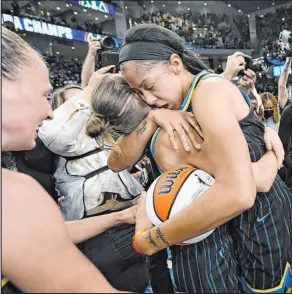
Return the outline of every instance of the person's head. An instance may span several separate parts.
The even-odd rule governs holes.
[[[54,91],[52,99],[52,109],[54,110],[56,109],[71,98],[78,95],[82,92],[82,88],[79,86],[71,84],[72,85],[67,85]]]
[[[102,136],[108,140],[108,142],[113,143],[112,137],[115,141],[119,136],[131,134],[135,129],[146,116],[150,109],[149,107],[134,90],[130,88],[130,87],[120,74],[107,74],[102,77],[93,90],[91,98],[92,110],[92,114],[87,126],[87,133],[90,137],[95,138]]]
[[[265,119],[267,119],[271,117],[273,117],[275,123],[277,123],[280,121],[280,117],[278,107],[278,103],[276,97],[272,94],[268,92],[265,92],[260,95],[264,108],[264,115]]]
[[[145,102],[150,105],[154,105],[158,107],[166,107],[170,109],[178,109],[191,84],[194,75],[207,68],[199,58],[189,51],[184,49],[184,43],[180,37],[174,32],[162,27],[151,24],[145,24],[132,27],[125,34],[125,44],[120,53],[120,65],[123,76],[130,86],[138,91]]]
[[[36,131],[43,120],[49,119],[53,118],[52,110],[47,100],[47,96],[51,89],[48,70],[40,54],[16,34],[2,27],[2,67],[1,71],[2,79],[2,147],[3,151],[29,150],[35,148]]]

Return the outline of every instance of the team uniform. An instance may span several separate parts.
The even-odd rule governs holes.
[[[209,237],[198,243],[188,246],[173,246],[172,249],[176,289],[181,292],[213,292],[217,293],[232,292],[265,293],[292,293],[292,273],[291,269],[292,253],[292,197],[289,191],[278,175],[268,193],[257,193],[255,204],[252,208],[227,223],[217,228]],[[255,116],[252,109],[247,117],[239,122],[241,128],[248,144],[252,163],[258,161],[266,152],[264,141],[264,126]],[[196,76],[189,91],[180,108],[183,111],[191,111],[191,101],[193,92],[200,79],[205,79],[215,75],[202,72]],[[159,129],[152,138],[151,149],[154,157],[154,147],[156,139],[161,129]],[[241,92],[249,105],[250,101],[246,94]]]
[[[176,291],[181,292],[210,293],[238,293],[243,292],[241,280],[241,272],[237,262],[235,243],[228,223],[217,228],[210,236],[198,243],[186,246],[175,246],[171,247],[173,270]],[[200,79],[204,77],[207,73],[203,73],[196,76],[189,91],[180,108],[183,111],[190,111],[191,100],[195,86],[199,83]],[[162,129],[158,129],[154,135],[151,142],[151,153],[154,158],[154,148],[157,137]]]

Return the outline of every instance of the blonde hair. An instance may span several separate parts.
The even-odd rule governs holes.
[[[2,65],[1,72],[2,78],[12,81],[18,79],[21,71],[25,68],[33,66],[35,60],[32,57],[33,54],[35,54],[42,60],[44,59],[40,54],[18,35],[2,26]]]
[[[141,122],[147,115],[150,109],[149,107],[131,87],[126,82],[121,75],[112,75],[108,74],[103,76],[93,91],[91,99],[92,103],[92,114],[87,126],[86,132],[90,137],[97,138],[102,137],[113,146],[115,146],[115,141],[118,137],[132,133]]]
[[[272,101],[273,105],[273,118],[275,123],[278,123],[280,120],[280,116],[278,107],[278,103],[276,97],[272,94],[268,92],[265,92],[260,95],[263,104],[263,106],[265,102],[269,100]]]
[[[69,84],[65,86],[56,90],[53,92],[52,101],[52,109],[54,110],[58,108],[60,106],[65,103],[64,93],[68,90],[73,89],[78,89],[82,90],[82,88],[80,86],[71,84]]]

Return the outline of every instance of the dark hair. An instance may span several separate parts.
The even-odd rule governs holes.
[[[154,47],[156,43],[161,43],[173,49],[180,57],[184,66],[190,73],[195,74],[199,73],[202,70],[211,70],[203,62],[201,59],[192,52],[188,50],[184,49],[184,42],[176,33],[172,31],[157,25],[151,24],[143,24],[132,27],[125,34],[125,44],[135,43],[141,41],[148,42],[152,42]],[[149,69],[159,63],[164,61],[142,60],[136,60],[135,63],[146,65]],[[127,62],[127,61],[121,64],[121,70]]]
[[[101,135],[110,143],[114,144],[114,142],[119,136],[131,134],[149,112],[150,108],[130,86],[126,82],[121,75],[117,74],[112,75],[110,74],[105,74],[100,80],[93,91],[91,99],[92,107],[92,114],[87,126],[86,134],[95,139]]]

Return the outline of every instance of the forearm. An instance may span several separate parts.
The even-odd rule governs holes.
[[[123,222],[122,221],[121,214],[118,212],[94,217],[73,221],[69,221],[65,222],[69,235],[71,239],[74,243],[79,243],[98,235],[110,228]]]
[[[154,133],[158,127],[153,121],[150,112],[148,115],[131,134],[125,137],[121,138],[117,141],[117,147],[113,147],[108,159],[108,165],[113,171],[118,172],[131,167],[139,160],[143,153],[145,149],[147,144]]]
[[[156,227],[147,232],[141,234],[137,241],[137,247],[148,255],[151,255],[158,251],[169,246],[162,239],[166,240],[169,245],[178,244],[185,240],[202,234],[223,224],[249,208],[240,204],[237,200],[242,197],[238,197],[238,190],[231,187],[227,187],[219,183],[215,183],[211,188],[179,213],[159,226],[160,234],[157,232],[158,228]],[[164,238],[160,238],[162,234]],[[155,242],[157,246],[153,245]]]
[[[277,159],[273,151],[268,151],[260,160],[255,163],[252,163],[252,167],[255,181],[257,190],[259,192],[268,192],[270,189],[275,179],[278,170],[277,167]]]
[[[291,62],[287,61],[286,61],[283,72],[279,79],[278,88],[278,99],[280,108],[284,108],[287,102],[288,96],[287,98],[286,88],[289,72],[289,70],[291,66]]]
[[[83,90],[88,84],[90,79],[90,78],[93,74],[95,70],[95,61],[96,55],[92,54],[93,53],[88,53],[86,57],[85,61],[82,68],[81,77],[81,86]]]

